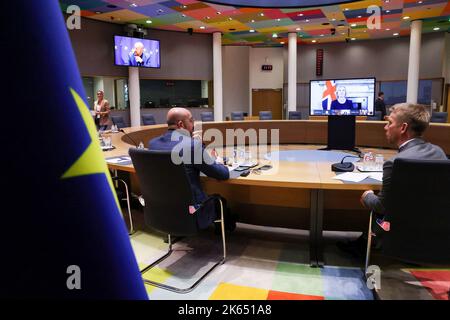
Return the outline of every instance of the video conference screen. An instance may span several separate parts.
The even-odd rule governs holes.
[[[114,36],[115,64],[121,66],[146,67],[151,68],[160,68],[160,42],[157,40],[153,40],[129,37],[121,36]]]
[[[364,78],[362,79],[347,79],[325,80],[310,80],[310,115],[353,115],[357,116],[362,115],[374,115],[375,85],[375,78]]]

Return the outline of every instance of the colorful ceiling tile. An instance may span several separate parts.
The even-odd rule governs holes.
[[[199,33],[223,32],[223,45],[280,46],[282,42],[287,43],[288,32],[298,32],[298,43],[340,42],[353,38],[357,40],[382,38],[409,35],[411,20],[423,19],[423,33],[450,31],[450,0],[367,0],[344,3],[340,1],[329,1],[330,5],[318,7],[295,7],[291,4],[300,2],[287,0],[283,3],[290,3],[286,8],[266,7],[258,7],[251,4],[268,2],[249,1],[248,7],[239,7],[215,3],[193,0],[60,0],[61,9],[65,12],[69,5],[79,5],[83,17],[120,24],[136,24],[144,28],[152,28],[164,30],[185,31],[190,28]],[[381,28],[372,30],[367,28],[367,20],[373,13],[367,10],[369,6],[378,6],[381,13]],[[271,37],[277,32],[278,38]],[[316,0],[308,2],[317,4]]]

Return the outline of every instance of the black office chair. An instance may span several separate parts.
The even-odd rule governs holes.
[[[297,111],[289,111],[288,118],[290,120],[301,120],[301,112]]]
[[[125,121],[124,120],[122,116],[111,116],[112,121],[114,125],[116,125],[118,129],[120,129],[126,127]]]
[[[213,112],[202,112],[201,115],[201,121],[204,122],[209,122],[214,121]]]
[[[390,230],[382,235],[382,254],[410,263],[423,264],[435,264],[450,265],[450,198],[449,194],[450,186],[450,160],[425,160],[395,159],[393,167],[389,196],[386,200],[386,220],[390,222]],[[370,217],[368,243],[366,255],[366,272],[369,265],[371,240],[371,233],[372,213]]]
[[[145,204],[144,208],[145,224],[161,232],[168,234],[169,252],[142,270],[141,275],[168,257],[172,252],[171,236],[191,236],[196,234],[199,230],[196,219],[196,214],[190,214],[189,208],[192,204],[192,193],[184,165],[177,165],[172,162],[171,157],[171,152],[163,151],[153,151],[142,149],[130,148],[129,152],[139,181]],[[187,288],[183,289],[170,286],[153,281],[144,279],[145,283],[178,293],[186,293],[192,291],[212,270],[225,261],[226,257],[226,249],[225,234],[223,214],[223,206],[219,196],[208,197],[208,199],[200,205],[203,206],[209,201],[219,201],[221,209],[221,219],[214,222],[221,222],[223,253],[223,257],[216,263],[191,286]]]
[[[260,111],[259,114],[259,119],[262,120],[272,120],[272,112],[270,111]]]
[[[432,112],[431,119],[430,117],[430,122],[439,123],[446,123],[448,118],[448,113],[446,112]]]
[[[244,113],[242,112],[231,112],[231,120],[234,121],[243,121],[244,119]]]
[[[153,115],[151,114],[144,114],[140,117],[142,117],[142,121],[143,125],[155,125],[156,123],[156,122]]]
[[[373,115],[367,116],[367,120],[374,121],[381,121],[382,119],[382,112],[380,111],[375,111]]]

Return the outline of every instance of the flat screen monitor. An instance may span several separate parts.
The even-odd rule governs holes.
[[[114,53],[115,65],[124,66],[155,68],[160,68],[160,44],[159,40],[154,40],[137,38],[114,35]]]
[[[359,116],[374,115],[375,87],[375,78],[363,78],[359,79],[344,79],[322,80],[310,80],[310,115],[346,115]]]

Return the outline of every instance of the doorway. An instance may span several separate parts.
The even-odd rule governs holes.
[[[281,120],[283,115],[282,108],[282,89],[281,88],[277,89],[252,89],[252,116],[259,116],[259,111],[272,111],[272,118],[275,120]]]

